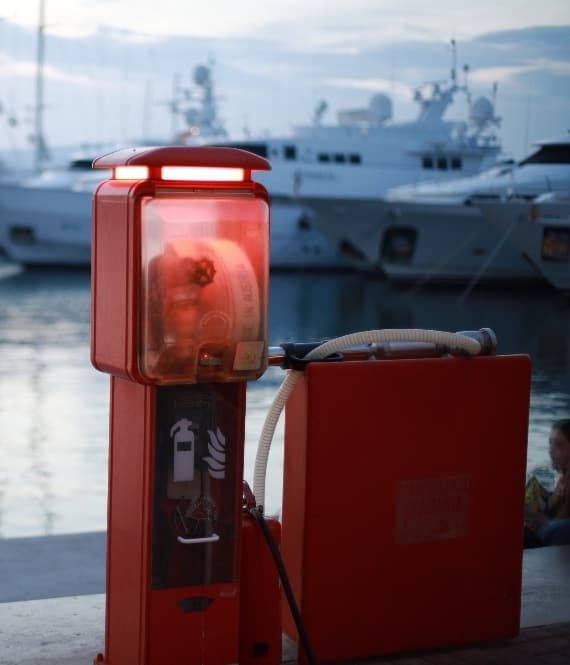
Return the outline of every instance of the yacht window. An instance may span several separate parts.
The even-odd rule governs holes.
[[[451,160],[451,169],[454,170],[460,170],[462,167],[462,161],[460,157],[452,157]]]
[[[286,145],[283,150],[284,156],[286,160],[295,160],[297,156],[296,149],[296,147],[291,145]]]
[[[350,163],[355,164],[361,164],[361,156],[358,154],[351,154],[350,153],[349,158]]]
[[[440,170],[446,170],[448,169],[448,165],[447,160],[445,157],[438,157],[437,160],[437,169]]]
[[[70,168],[75,170],[76,169],[91,169],[92,165],[93,159],[74,159],[70,164]]]
[[[380,254],[381,260],[396,263],[405,264],[410,262],[414,255],[416,247],[417,233],[416,228],[406,227],[389,227],[384,233],[380,249]]]
[[[318,156],[318,161],[321,162],[330,162],[330,155],[325,153],[319,153]]]
[[[433,169],[434,165],[433,158],[429,156],[424,156],[422,159],[422,167],[426,169]]]
[[[542,250],[541,255],[543,260],[548,261],[568,262],[570,255],[570,230],[559,227],[552,227],[546,226],[543,231],[542,246]]]
[[[222,143],[212,144],[216,147],[229,147],[236,148],[248,151],[258,155],[265,158],[267,157],[268,153],[267,145],[262,143],[248,143],[236,143],[232,142],[230,143]]]
[[[33,245],[36,241],[36,237],[35,230],[28,226],[13,226],[9,228],[10,237],[11,241],[15,244],[22,245]]]
[[[346,159],[345,155],[343,154],[335,154],[334,157],[334,161],[337,163],[345,163]]]
[[[543,146],[537,151],[525,159],[519,164],[523,165],[526,164],[539,163],[562,164],[570,164],[570,145],[546,145],[548,146]]]

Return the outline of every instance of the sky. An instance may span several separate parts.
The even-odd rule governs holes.
[[[412,120],[419,110],[413,99],[413,89],[425,82],[448,79],[453,61],[452,39],[456,41],[456,61],[461,83],[464,65],[468,65],[468,83],[473,97],[492,97],[493,84],[497,84],[495,108],[502,120],[498,131],[507,155],[518,159],[532,151],[534,141],[560,135],[570,130],[570,2],[566,0],[512,0],[467,2],[463,0],[314,0],[212,0],[198,3],[185,0],[45,0],[43,133],[48,146],[76,146],[82,143],[126,143],[148,139],[168,140],[183,124],[170,110],[175,85],[192,93],[194,67],[211,62],[221,115],[231,136],[288,134],[295,125],[308,124],[319,101],[326,100],[329,107],[322,121],[333,124],[340,109],[366,107],[372,94],[383,92],[393,100],[393,122]],[[41,0],[2,0],[0,7],[0,150],[29,146],[34,127],[37,33]],[[447,117],[464,120],[467,111],[465,99],[460,96]]]

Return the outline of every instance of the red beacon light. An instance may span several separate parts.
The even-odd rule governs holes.
[[[96,368],[143,383],[163,384],[257,379],[266,369],[267,305],[269,246],[269,201],[265,188],[251,180],[251,171],[271,168],[265,159],[241,150],[210,147],[199,148],[165,147],[121,150],[95,160],[94,168],[113,168],[113,177],[100,185],[94,197],[94,213],[92,269],[99,279],[94,281],[92,361]],[[125,317],[123,326],[117,329],[117,321]]]

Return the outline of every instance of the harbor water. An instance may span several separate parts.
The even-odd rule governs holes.
[[[109,378],[91,367],[89,351],[90,317],[90,284],[88,271],[27,271],[6,263],[0,265],[0,531],[1,538],[98,531],[106,528]],[[287,341],[317,341],[360,330],[386,328],[423,328],[452,331],[490,327],[496,332],[500,354],[526,353],[532,358],[532,386],[527,461],[527,469],[548,464],[548,430],[553,419],[570,416],[570,301],[546,286],[531,290],[478,287],[462,298],[462,287],[406,289],[394,288],[384,280],[358,274],[273,273],[270,286],[269,340],[272,345]],[[251,483],[256,448],[263,421],[285,373],[280,368],[270,368],[260,381],[248,385],[245,474]],[[280,511],[283,430],[280,422],[270,454],[267,487],[267,509],[270,514]],[[465,412],[465,428],[471,418],[479,416]]]

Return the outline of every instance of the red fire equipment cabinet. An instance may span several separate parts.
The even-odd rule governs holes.
[[[508,356],[452,357],[309,363],[286,406],[282,530],[282,552],[317,662],[352,661],[394,652],[408,651],[516,636],[519,626],[522,564],[523,506],[531,365],[527,356]],[[285,631],[295,638],[295,625],[285,617]]]
[[[251,518],[242,518],[242,483],[246,381],[260,377],[267,365],[267,318],[269,202],[266,190],[251,179],[252,171],[269,169],[268,161],[239,149],[164,147],[120,150],[95,160],[94,167],[112,169],[113,176],[98,187],[93,203],[92,276],[92,361],[95,367],[111,374],[111,385],[105,651],[95,661],[112,665],[220,665],[280,662],[281,634],[277,572],[265,563],[269,555],[253,530]],[[260,575],[252,575],[252,561],[262,561]],[[264,615],[258,606],[266,601],[273,607]]]

